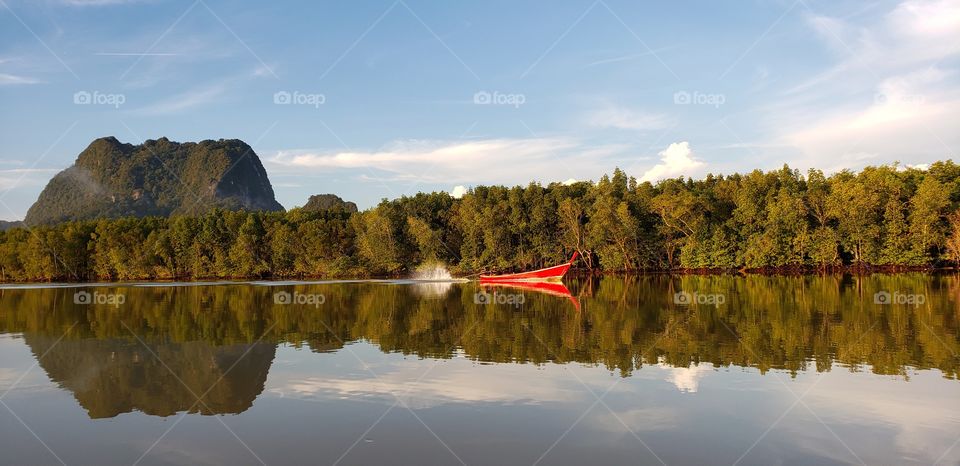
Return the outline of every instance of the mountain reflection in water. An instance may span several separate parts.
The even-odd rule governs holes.
[[[86,409],[90,418],[108,418],[136,410],[149,415],[168,416],[181,412],[208,414],[238,414],[248,409],[263,390],[269,368],[276,352],[275,343],[261,343],[215,346],[203,341],[152,343],[142,344],[134,339],[64,339],[58,342],[54,337],[26,333],[23,338],[36,356],[45,355],[38,361],[51,380],[73,393],[79,404]]]

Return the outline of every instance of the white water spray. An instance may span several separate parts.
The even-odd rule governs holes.
[[[457,281],[451,275],[443,263],[437,262],[432,262],[428,263],[424,263],[417,267],[413,275],[413,280],[421,282],[413,285],[414,292],[423,297],[430,298],[438,298],[444,296],[453,286],[452,282]]]
[[[433,281],[452,281],[454,279],[446,268],[442,263],[437,262],[433,263],[425,263],[418,266],[413,275],[414,280]]]

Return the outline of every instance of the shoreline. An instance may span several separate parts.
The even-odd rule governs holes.
[[[238,285],[242,284],[272,286],[283,284],[297,285],[351,283],[390,283],[403,282],[420,283],[439,282],[460,283],[477,282],[476,274],[471,274],[467,277],[453,277],[448,280],[419,280],[406,275],[399,275],[327,277],[229,277],[196,279],[174,278],[150,278],[114,281],[10,281],[0,280],[0,289],[16,289],[93,286],[215,286]],[[578,269],[569,271],[566,277],[581,278],[616,276],[718,276],[745,277],[752,276],[781,277],[821,276],[831,275],[864,277],[874,275],[923,274],[930,276],[960,273],[960,269],[953,267],[832,267],[827,269],[815,268],[792,268],[763,270],[753,269],[683,269],[661,270],[613,271]]]

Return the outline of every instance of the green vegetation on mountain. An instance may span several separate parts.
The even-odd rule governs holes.
[[[859,172],[843,171],[828,177],[815,169],[804,175],[785,166],[781,170],[724,176],[710,175],[701,180],[669,179],[654,184],[638,182],[618,169],[594,183],[475,187],[458,200],[443,192],[386,200],[362,213],[330,206],[331,202],[311,202],[317,209],[294,209],[287,213],[216,210],[193,216],[100,219],[0,232],[0,280],[122,280],[293,277],[342,277],[404,275],[423,262],[443,262],[460,274],[535,268],[565,261],[575,249],[584,256],[581,266],[601,271],[686,270],[746,270],[750,271],[830,269],[845,266],[866,270],[879,266],[895,269],[956,265],[960,257],[960,167],[949,161],[932,164],[928,170],[890,166],[868,167]]]
[[[31,226],[60,223],[65,221],[110,218],[201,214],[214,208],[280,211],[283,207],[274,199],[274,193],[261,162],[250,146],[239,140],[209,140],[196,143],[176,143],[164,138],[146,141],[141,145],[123,144],[112,136],[94,140],[78,157],[75,164],[56,175],[45,188],[27,214],[25,223]]]

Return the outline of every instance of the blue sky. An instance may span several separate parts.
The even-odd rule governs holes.
[[[303,204],[310,194],[333,192],[366,208],[384,197],[478,185],[596,179],[618,166],[640,179],[776,168],[785,163],[798,168],[818,167],[830,171],[898,161],[911,166],[954,157],[960,142],[960,0],[883,2],[788,0],[730,2],[536,1],[437,2],[420,0],[343,2],[252,2],[205,0],[0,0],[0,219],[20,219],[52,175],[71,164],[93,138],[110,135],[133,144],[165,136],[177,142],[239,137],[253,146],[266,167],[280,202],[288,208]]]

